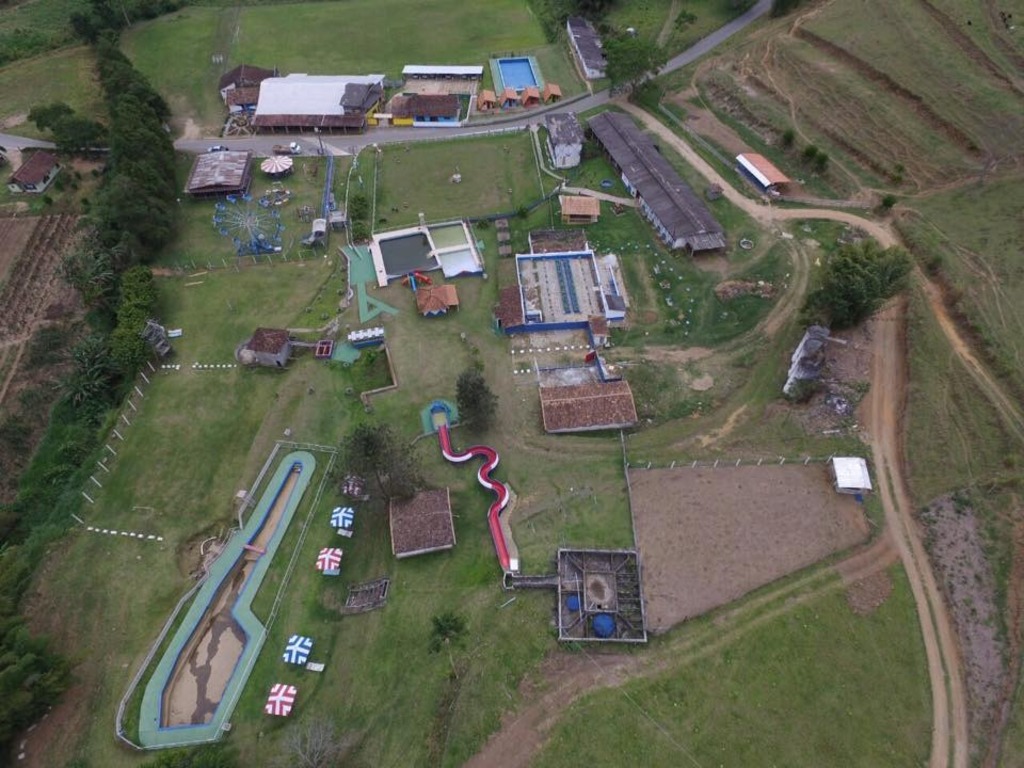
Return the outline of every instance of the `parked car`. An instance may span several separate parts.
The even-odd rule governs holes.
[[[215,145],[208,148],[208,152],[212,153],[216,152],[220,152],[229,151],[228,147],[221,145]]]
[[[296,155],[301,154],[302,149],[298,142],[293,141],[286,145],[274,145],[272,149],[273,153],[279,155]]]

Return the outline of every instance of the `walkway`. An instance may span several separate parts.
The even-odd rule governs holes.
[[[636,200],[632,198],[613,195],[593,190],[586,188],[563,186],[560,191],[571,194],[593,197],[603,201],[619,204],[627,207],[636,208],[637,204]]]

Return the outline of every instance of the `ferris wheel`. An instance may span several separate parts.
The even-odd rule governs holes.
[[[280,219],[279,211],[269,206],[263,199],[256,201],[249,195],[240,196],[228,195],[223,202],[217,202],[212,220],[214,226],[223,237],[231,238],[238,256],[263,254],[281,251],[281,236],[284,226]]]

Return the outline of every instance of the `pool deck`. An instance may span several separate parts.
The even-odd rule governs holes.
[[[543,88],[545,84],[539,65],[535,57],[531,55],[525,55],[527,56],[505,57],[498,59],[490,59],[490,66],[496,94],[500,95],[505,86],[500,64],[503,61],[523,59],[528,60],[532,71],[534,80],[536,81],[535,86],[538,90]],[[524,87],[519,87],[514,89],[520,93]]]

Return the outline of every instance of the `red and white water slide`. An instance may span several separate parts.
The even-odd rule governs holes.
[[[490,477],[499,462],[499,456],[495,450],[486,446],[474,446],[461,453],[456,453],[452,447],[446,413],[435,411],[434,416],[442,453],[445,459],[453,463],[463,463],[477,457],[483,458],[483,464],[478,468],[477,479],[482,486],[495,494],[496,498],[488,510],[488,523],[500,565],[505,574],[518,571],[518,561],[511,558],[500,518],[509,501],[509,490],[504,484]]]

